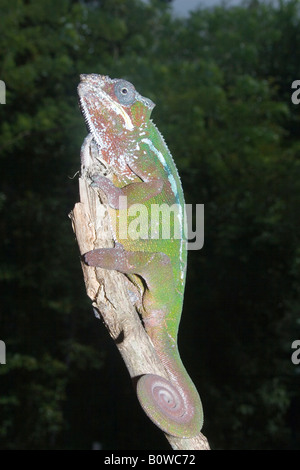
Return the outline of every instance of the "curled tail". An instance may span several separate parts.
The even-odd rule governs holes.
[[[184,367],[177,351],[175,356],[174,351],[172,355],[164,354],[159,354],[167,370],[171,380],[169,381],[162,377],[152,374],[147,374],[140,377],[137,384],[137,395],[140,403],[145,412],[154,423],[166,433],[177,437],[188,438],[195,436],[199,433],[203,425],[203,412],[201,400],[195,387]]]

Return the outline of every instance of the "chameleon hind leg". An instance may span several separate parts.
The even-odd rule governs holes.
[[[145,312],[143,316],[145,323],[150,325],[159,323],[170,310],[172,301],[172,291],[165,289],[166,284],[172,286],[173,282],[173,272],[169,257],[162,253],[155,253],[139,251],[126,251],[121,243],[116,243],[115,248],[105,248],[92,250],[84,255],[84,262],[90,266],[99,267],[106,269],[115,270],[127,274],[135,274],[142,277],[146,283],[146,289],[143,298],[143,304]],[[165,283],[160,282],[162,277]]]
[[[154,345],[156,351],[167,371],[171,381],[154,374],[147,374],[140,377],[137,383],[137,395],[141,405],[145,412],[152,421],[166,433],[180,437],[191,437],[199,432],[203,421],[202,406],[199,396],[182,363],[177,348],[177,327],[173,332],[167,327],[174,304],[173,273],[169,257],[162,253],[140,252],[133,252],[125,250],[118,242],[114,248],[96,249],[84,254],[84,261],[91,266],[118,271],[128,275],[133,274],[141,276],[145,281],[146,287],[143,299],[144,312],[143,317],[145,328]],[[166,285],[172,288],[166,289]]]

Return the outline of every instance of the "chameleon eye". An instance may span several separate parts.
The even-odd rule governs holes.
[[[129,82],[125,80],[120,80],[115,83],[114,90],[116,96],[120,104],[129,106],[131,105],[135,102],[136,98],[136,94],[134,86]]]

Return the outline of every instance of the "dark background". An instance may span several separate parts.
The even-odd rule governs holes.
[[[0,179],[1,299],[0,337],[7,345],[7,365],[0,365],[0,449],[91,449],[96,442],[104,449],[168,449],[168,443],[162,434],[141,411],[123,362],[104,327],[94,316],[84,288],[78,251],[68,216],[78,198],[79,151],[87,130],[77,104],[76,89],[80,73],[99,73],[131,81],[142,95],[149,97],[158,105],[152,116],[165,138],[178,166],[188,204],[205,203],[205,244],[202,250],[189,252],[188,276],[179,342],[182,358],[202,397],[205,411],[204,431],[213,449],[300,449],[299,407],[299,367],[291,362],[291,343],[300,337],[299,231],[300,171],[299,107],[291,102],[292,82],[300,78],[300,14],[298,1],[268,3],[249,1],[238,7],[219,7],[194,11],[187,19],[171,16],[170,2],[154,0],[147,4],[139,0],[72,1],[68,0],[0,0],[0,77],[7,85],[6,104],[0,106]]]

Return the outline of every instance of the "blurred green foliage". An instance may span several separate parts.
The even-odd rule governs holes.
[[[183,359],[203,398],[205,417],[204,431],[214,449],[299,449],[300,431],[299,368],[291,363],[291,343],[300,336],[299,239],[300,171],[299,108],[291,103],[291,83],[299,78],[300,22],[299,2],[295,0],[274,3],[247,1],[240,7],[200,8],[185,19],[171,16],[170,2],[130,0],[73,1],[69,0],[1,0],[0,77],[7,86],[6,105],[0,105],[0,160],[1,164],[0,211],[0,233],[2,244],[0,263],[1,300],[0,337],[7,345],[7,365],[0,365],[0,449],[90,449],[95,441],[106,449],[168,449],[166,441],[140,410],[124,366],[104,328],[93,316],[84,288],[78,253],[68,214],[78,199],[77,178],[80,146],[87,132],[77,105],[76,87],[80,73],[99,73],[131,80],[142,94],[157,103],[153,117],[172,151],[181,175],[187,203],[205,203],[205,246],[200,252],[190,252],[184,311],[180,333],[180,347]]]

